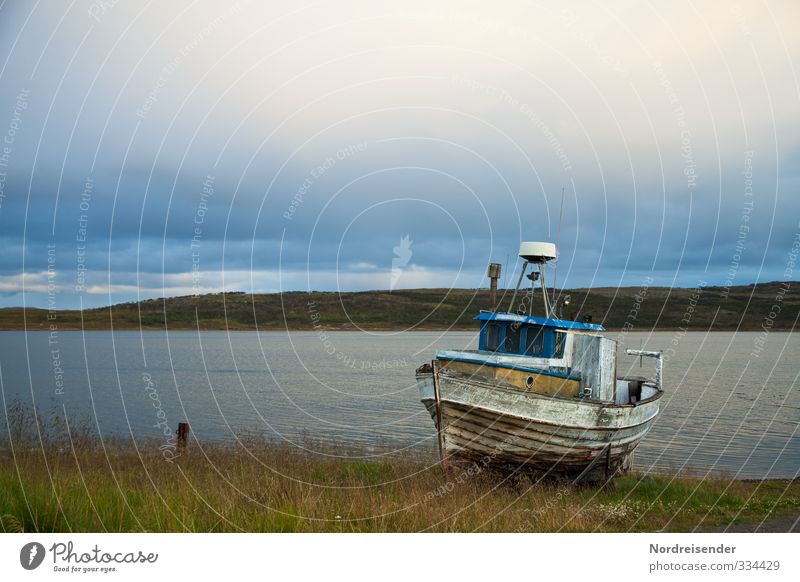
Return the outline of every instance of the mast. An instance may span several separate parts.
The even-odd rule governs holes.
[[[535,281],[539,278],[542,291],[542,296],[544,307],[545,315],[548,319],[554,316],[554,312],[550,303],[548,295],[545,274],[545,267],[547,263],[557,257],[557,252],[554,244],[546,242],[523,242],[520,246],[519,255],[525,262],[512,298],[511,308],[513,313],[513,303],[526,271],[529,263],[536,265],[537,270],[529,274],[528,277],[531,281],[531,304],[528,310],[529,314],[532,314],[533,306],[533,298],[535,286]]]
[[[545,277],[545,271],[542,265],[539,267],[540,277],[540,284],[542,291],[543,299],[545,310],[546,317],[549,319],[551,316],[551,311],[548,297],[546,284]]]
[[[510,314],[514,312],[514,306],[515,300],[525,274],[528,264],[527,260],[523,265],[522,269],[510,301],[509,310]]]

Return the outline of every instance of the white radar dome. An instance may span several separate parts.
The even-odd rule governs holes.
[[[557,257],[555,244],[546,242],[522,242],[519,251],[519,256],[529,262],[534,263],[545,263]]]

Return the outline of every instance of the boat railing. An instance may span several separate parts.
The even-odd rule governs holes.
[[[655,383],[658,389],[661,389],[662,385],[663,369],[663,353],[660,351],[652,351],[632,349],[626,349],[626,354],[632,356],[649,357],[656,358],[656,372]]]

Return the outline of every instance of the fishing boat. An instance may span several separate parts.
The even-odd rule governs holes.
[[[627,349],[626,354],[655,359],[654,379],[637,376],[617,377],[617,341],[604,336],[604,328],[587,317],[575,321],[558,316],[568,304],[568,298],[552,301],[545,280],[547,263],[557,258],[555,244],[544,242],[522,242],[519,253],[523,263],[508,311],[500,311],[496,305],[497,282],[502,267],[494,262],[489,267],[491,310],[480,311],[475,318],[480,328],[477,349],[447,349],[438,351],[434,359],[415,370],[421,399],[435,422],[443,467],[462,461],[514,471],[521,470],[581,480],[607,479],[631,469],[633,451],[651,427],[658,414],[662,395],[663,361],[661,352]],[[519,292],[525,277],[531,282],[529,291]],[[542,312],[534,316],[534,304],[541,301]]]

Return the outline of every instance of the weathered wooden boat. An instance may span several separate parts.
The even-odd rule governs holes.
[[[663,377],[661,352],[627,350],[627,354],[656,358],[655,378],[617,377],[617,341],[603,336],[604,328],[588,320],[574,321],[555,316],[560,304],[551,302],[544,278],[546,264],[557,255],[552,243],[522,243],[519,254],[524,262],[511,302],[512,308],[529,265],[535,267],[527,277],[532,283],[515,312],[501,312],[495,308],[495,294],[501,265],[490,265],[492,311],[481,311],[475,318],[480,324],[478,350],[439,350],[434,360],[415,371],[422,401],[435,422],[443,465],[465,460],[487,466],[581,479],[607,478],[630,469],[634,449],[649,430],[659,411]],[[544,316],[533,316],[533,298],[541,291]]]

